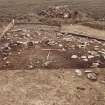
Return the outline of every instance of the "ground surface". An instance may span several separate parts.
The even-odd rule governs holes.
[[[105,42],[99,40],[80,37],[69,34],[61,33],[60,30],[61,28],[57,26],[49,26],[45,24],[41,25],[37,23],[37,25],[33,24],[16,24],[14,28],[10,31],[6,33],[4,37],[0,41],[0,100],[0,105],[105,105],[105,69],[102,67],[105,67]],[[0,34],[11,19],[15,18],[20,21],[15,21],[22,23],[27,22],[27,21],[31,23],[35,22],[39,22],[38,19],[39,17],[35,15],[36,11],[42,8],[45,8],[52,5],[58,5],[62,4],[63,5],[68,4],[75,9],[75,8],[87,13],[91,14],[94,18],[98,18],[103,19],[105,15],[104,8],[105,4],[104,0],[85,0],[87,1],[81,0],[48,0],[0,0]],[[90,70],[87,72],[92,72],[93,76],[89,78],[87,78],[88,73],[85,73],[86,70]],[[91,81],[91,78],[95,76],[95,81]]]
[[[105,105],[105,85],[100,82],[100,80],[96,82],[92,82],[88,80],[85,76],[79,77],[76,75],[75,75],[74,71],[69,69],[67,70],[62,69],[56,70],[44,70],[36,69],[38,70],[26,71],[21,70],[11,71],[0,71],[0,104],[3,105]],[[102,77],[102,73],[101,76],[99,74],[99,77],[103,78]]]
[[[61,32],[76,33],[74,34],[78,33],[77,34],[81,33],[80,34],[85,36],[92,37],[102,40],[104,40],[105,38],[105,31],[103,30],[99,30],[95,29],[85,26],[77,24],[73,25],[63,25],[61,29]]]

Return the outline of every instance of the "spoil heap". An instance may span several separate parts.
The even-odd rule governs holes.
[[[51,6],[53,7],[49,7],[46,9],[41,10],[38,14],[38,15],[43,16],[49,18],[58,18],[67,19],[71,19],[80,21],[81,20],[85,20],[89,19],[88,15],[80,11],[76,10],[69,9],[71,8],[68,6]]]

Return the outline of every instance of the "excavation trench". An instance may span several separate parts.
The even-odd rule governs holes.
[[[19,69],[25,69],[44,68],[50,69],[57,68],[90,68],[101,67],[105,67],[105,41],[102,41],[102,39],[99,40],[99,35],[98,37],[94,37],[95,33],[91,38],[90,33],[89,36],[78,33],[74,33],[76,28],[72,26],[64,28],[64,26],[62,28],[61,33],[59,30],[60,28],[56,26],[40,25],[41,24],[34,25],[36,24],[18,24],[20,25],[16,25],[10,31],[6,32],[3,38],[1,39],[0,44],[0,59],[1,57],[0,65],[0,69],[14,69],[12,70]],[[62,31],[64,29],[66,30]],[[101,33],[100,30],[99,33]],[[91,29],[94,30],[96,29]],[[85,37],[80,37],[83,36]]]

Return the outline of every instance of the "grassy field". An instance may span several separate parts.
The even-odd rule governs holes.
[[[92,0],[0,0],[0,16],[15,15],[21,14],[21,15],[29,13],[33,13],[38,9],[51,5],[63,5],[61,4],[69,5],[73,8],[75,8],[86,12],[90,14],[96,18],[101,18],[105,16],[105,11],[104,13],[105,7],[104,9],[105,4],[104,0],[94,0],[96,1]]]

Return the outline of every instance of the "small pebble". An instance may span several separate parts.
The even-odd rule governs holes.
[[[100,49],[98,48],[94,48],[95,51],[98,51]]]
[[[8,57],[4,57],[3,60],[6,60],[7,58]]]
[[[36,41],[33,43],[38,44],[39,44],[39,41]]]
[[[30,34],[25,35],[28,37],[30,37]]]
[[[98,62],[96,63],[92,63],[92,66],[90,67],[97,68],[100,64]]]
[[[11,61],[6,61],[7,64],[11,63],[9,62]]]
[[[91,80],[96,81],[97,79],[97,75],[94,73],[88,73],[87,76],[88,79]]]
[[[80,69],[76,69],[75,71],[76,75],[81,76],[82,75],[82,71]]]
[[[79,48],[86,48],[86,45],[78,45]]]
[[[33,69],[34,68],[33,65],[29,65],[28,67],[29,69]]]
[[[83,61],[87,62],[88,61],[87,57],[86,59],[83,59]]]
[[[71,38],[63,38],[64,41],[69,42],[71,41]]]
[[[60,47],[63,47],[63,45],[61,44],[57,45]]]
[[[65,52],[67,50],[65,48],[61,48],[63,49],[61,50]]]
[[[88,55],[88,59],[91,59],[95,57],[92,55]]]
[[[84,56],[81,56],[82,59],[86,59],[88,57]]]
[[[69,16],[68,12],[67,14],[66,12],[64,15],[64,18],[68,18]]]
[[[22,53],[20,52],[16,52],[20,55]]]
[[[78,56],[76,55],[72,55],[71,58],[74,59],[78,58]]]

